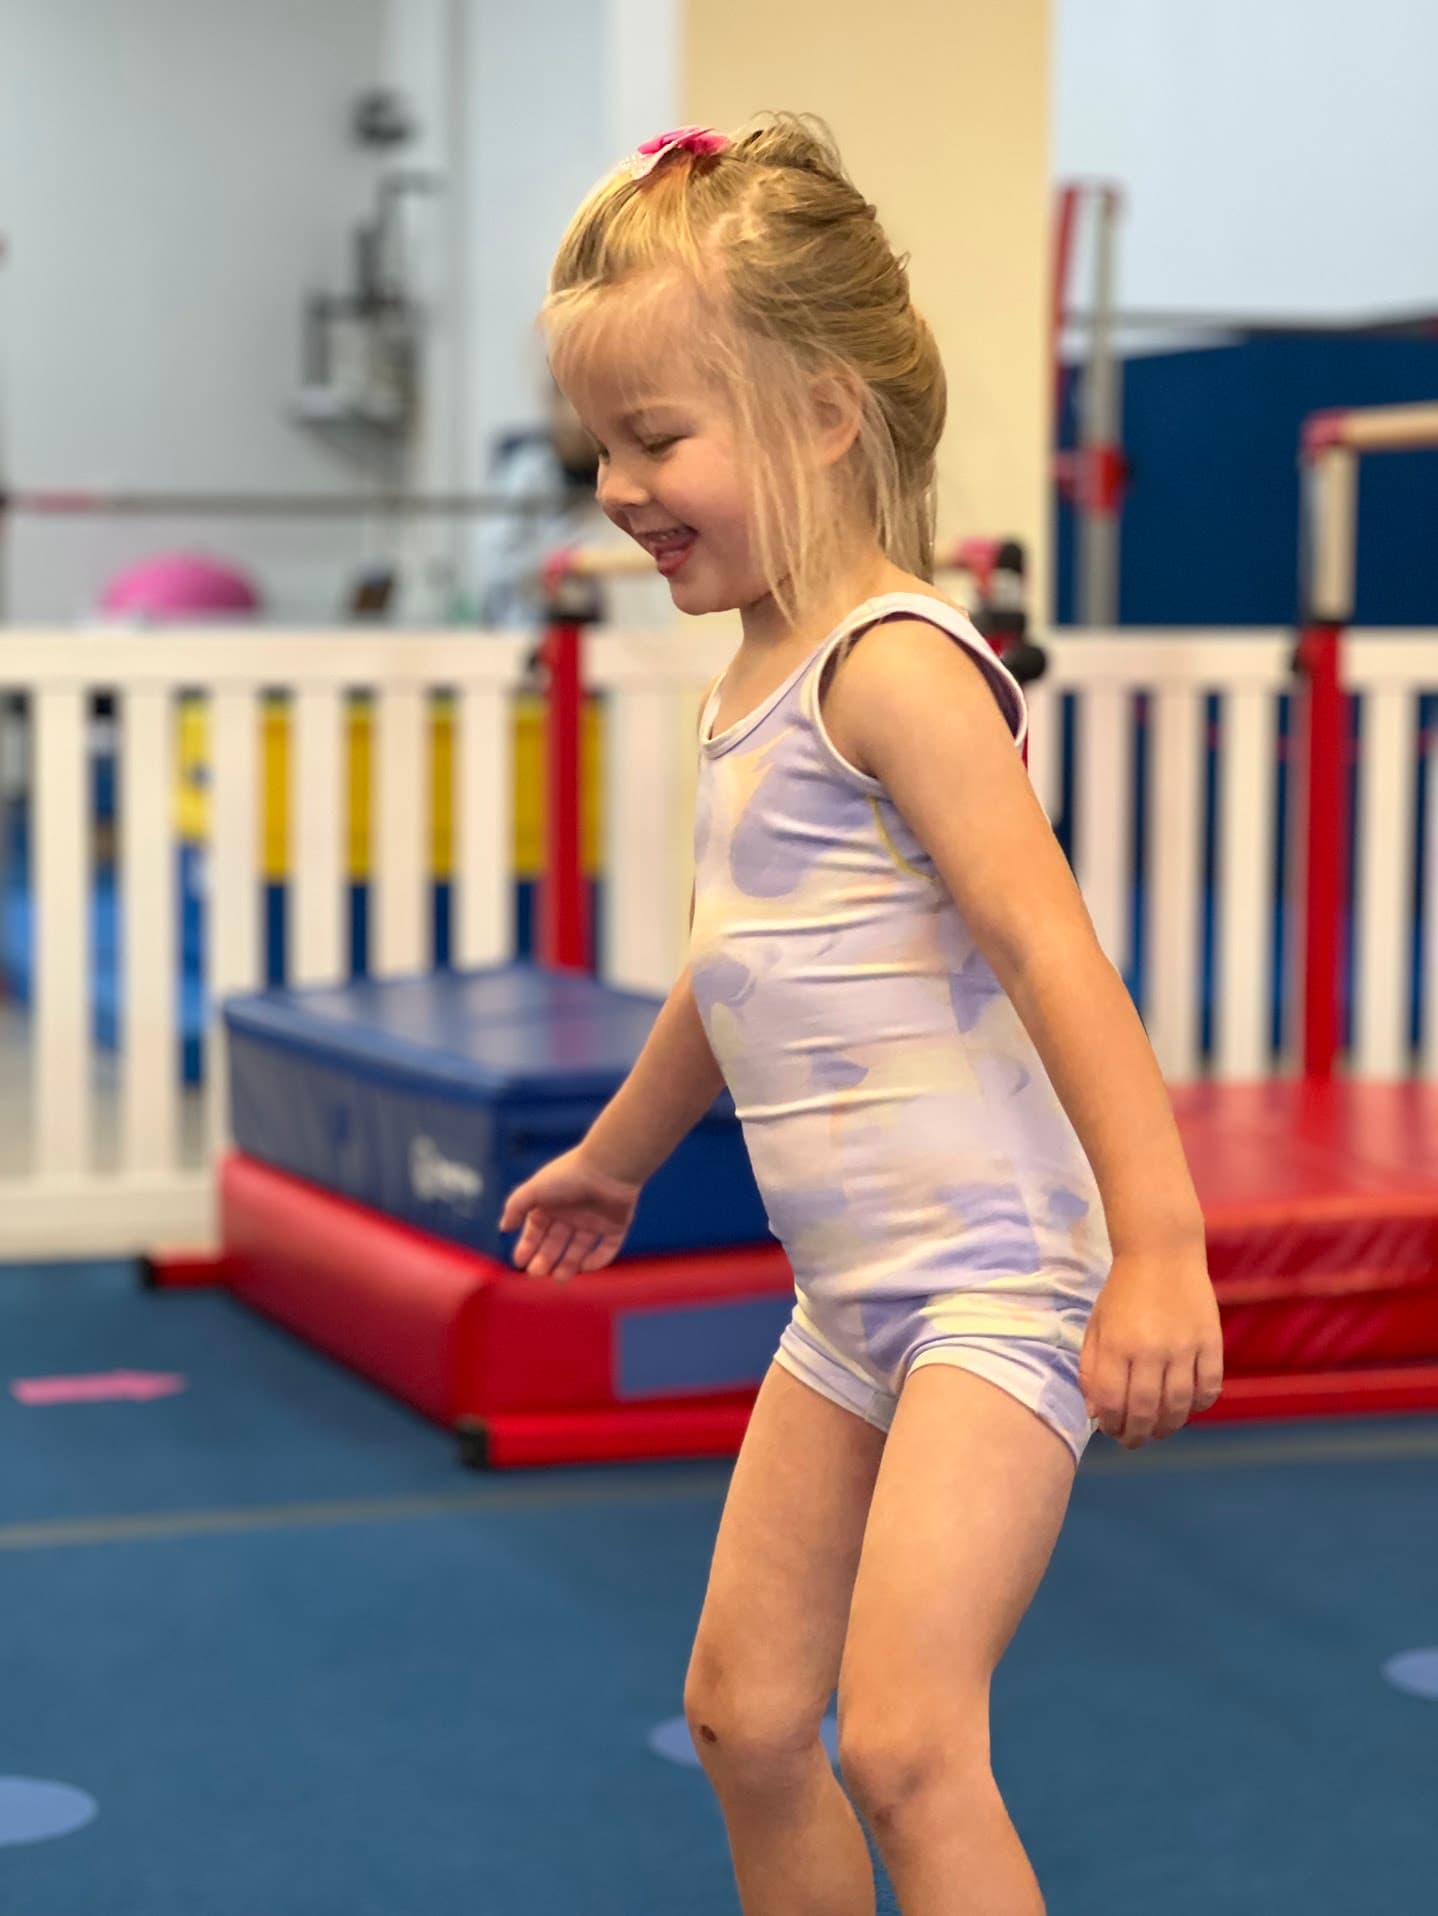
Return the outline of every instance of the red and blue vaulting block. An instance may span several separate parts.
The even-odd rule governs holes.
[[[401,1222],[241,1154],[221,1170],[222,1253],[212,1265],[195,1258],[151,1260],[152,1282],[222,1281],[240,1298],[457,1434],[468,1462],[496,1466],[734,1453],[793,1300],[791,1271],[777,1244],[677,1250],[634,1258],[563,1284],[519,1274],[501,1260]],[[1176,1092],[1177,1115],[1206,1215],[1209,1261],[1223,1314],[1227,1383],[1207,1422],[1438,1410],[1438,1179],[1438,1086],[1278,1083]]]
[[[568,1284],[528,1277],[497,1261],[433,1237],[236,1153],[221,1171],[222,1280],[234,1295],[460,1435],[466,1460],[491,1465],[733,1453],[793,1302],[793,1275],[777,1244],[636,1258]]]

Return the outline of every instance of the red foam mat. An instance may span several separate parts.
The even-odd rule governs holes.
[[[504,1467],[682,1457],[691,1458],[733,1456],[739,1449],[753,1408],[754,1392],[745,1392],[699,1401],[674,1400],[659,1404],[637,1404],[603,1410],[571,1412],[500,1413],[483,1418],[467,1417],[460,1419],[461,1455],[473,1467]]]
[[[793,1300],[792,1274],[776,1244],[633,1259],[569,1284],[538,1280],[236,1154],[221,1167],[222,1278],[236,1296],[442,1424],[469,1432],[466,1449],[491,1463],[678,1454],[713,1455],[737,1449],[752,1401]]]
[[[477,1330],[479,1295],[474,1254],[379,1216],[237,1154],[227,1158],[221,1170],[220,1205],[226,1284],[237,1297],[436,1420],[452,1426],[461,1411]]]
[[[1174,1093],[1175,1108],[1207,1223],[1209,1263],[1223,1312],[1227,1375],[1314,1374],[1356,1366],[1379,1367],[1438,1357],[1438,1086],[1335,1083],[1319,1086],[1287,1081],[1251,1085],[1190,1087]]]
[[[1270,1376],[1227,1376],[1220,1400],[1196,1421],[1219,1423],[1238,1423],[1263,1420],[1438,1412],[1438,1362],[1385,1367],[1361,1367],[1324,1373],[1301,1373]]]
[[[623,1326],[631,1305],[669,1322],[692,1306],[703,1335],[715,1307],[779,1299],[791,1281],[777,1245],[666,1260],[633,1260],[565,1286],[544,1284],[237,1156],[222,1171],[223,1254],[216,1274],[243,1299],[462,1435],[466,1456],[497,1466],[656,1456],[729,1454],[739,1446],[754,1394],[737,1376],[676,1397],[661,1376],[624,1401]],[[1438,1086],[1276,1083],[1180,1088],[1173,1099],[1208,1226],[1210,1262],[1224,1317],[1227,1388],[1208,1421],[1438,1410]],[[153,1260],[153,1281],[205,1281],[203,1259]]]

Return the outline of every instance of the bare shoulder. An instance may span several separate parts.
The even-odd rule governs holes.
[[[963,645],[931,622],[916,616],[891,618],[866,630],[833,675],[824,699],[824,721],[836,748],[860,771],[874,776],[873,762],[891,742],[927,725],[937,713],[993,715],[1002,722],[983,671]]]

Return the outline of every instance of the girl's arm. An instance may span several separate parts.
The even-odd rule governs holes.
[[[828,706],[862,768],[880,780],[934,862],[1001,985],[1019,1012],[1096,1173],[1115,1255],[1113,1271],[1091,1325],[1085,1379],[1093,1415],[1124,1442],[1164,1433],[1216,1398],[1222,1379],[1217,1307],[1207,1275],[1203,1219],[1160,1070],[1129,994],[1098,943],[1083,900],[980,667],[949,638],[924,621],[895,620],[870,629],[834,678]]]
[[[688,965],[675,983],[635,1064],[617,1092],[591,1126],[582,1144],[586,1154],[610,1176],[639,1185],[646,1181],[707,1112],[724,1089],[724,1079],[709,1046],[694,999]]]
[[[693,995],[690,966],[686,963],[628,1077],[586,1135],[585,1147],[610,1175],[641,1184],[666,1159],[725,1089],[725,1081],[708,1043]],[[696,733],[713,686],[714,680],[701,697]],[[691,887],[689,922],[692,933],[697,881]]]

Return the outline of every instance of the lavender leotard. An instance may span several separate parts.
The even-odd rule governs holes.
[[[922,618],[946,632],[981,664],[1019,744],[1027,725],[1021,689],[960,611],[929,595],[890,593],[859,605],[770,698],[717,737],[709,736],[720,688],[713,689],[701,719],[691,977],[707,1035],[734,1098],[771,1226],[795,1270],[796,1305],[775,1357],[793,1375],[882,1429],[890,1425],[905,1376],[916,1366],[939,1361],[974,1371],[1025,1403],[1080,1455],[1092,1432],[1076,1376],[1085,1327],[1112,1258],[1099,1195],[1090,1165],[1029,1037],[930,859],[878,782],[851,767],[828,738],[818,700],[825,671],[870,625],[899,615]]]

